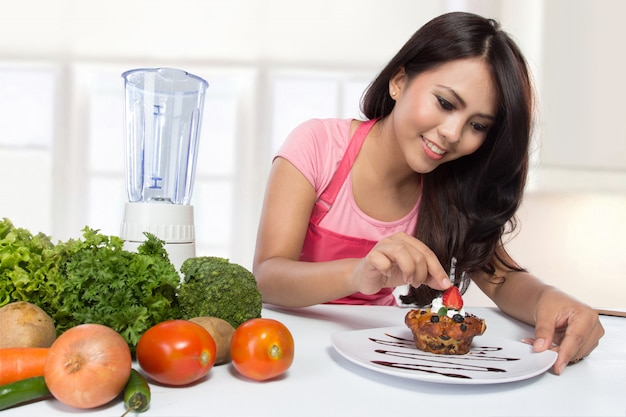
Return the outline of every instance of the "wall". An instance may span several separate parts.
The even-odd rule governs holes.
[[[544,2],[545,24],[542,56],[541,85],[542,98],[541,105],[542,129],[540,142],[542,174],[538,184],[542,190],[591,191],[626,192],[626,125],[623,121],[626,110],[626,106],[623,99],[626,95],[626,86],[622,81],[626,68],[626,51],[618,43],[626,36],[622,18],[626,10],[626,2],[607,0],[570,2],[557,0]]]
[[[535,192],[527,195],[522,207],[518,212],[519,226],[508,246],[511,255],[520,262],[522,266],[541,279],[593,306],[615,308],[626,306],[626,280],[624,276],[626,265],[625,246],[621,238],[626,235],[626,223],[623,218],[626,211],[626,195],[617,193],[577,192]],[[465,300],[471,305],[494,305],[491,301],[476,288],[470,287]]]
[[[624,123],[626,87],[621,81],[624,72],[625,52],[621,45],[626,29],[620,19],[626,12],[626,2],[619,0],[445,0],[320,0],[313,2],[281,0],[183,0],[176,2],[160,0],[25,0],[3,4],[0,20],[0,66],[19,67],[23,72],[51,66],[57,68],[58,86],[53,97],[29,97],[34,103],[55,108],[54,146],[49,153],[36,151],[36,165],[26,167],[14,157],[5,158],[21,168],[24,182],[15,182],[16,169],[7,164],[0,166],[1,181],[12,210],[32,220],[24,225],[49,231],[60,238],[75,234],[89,217],[84,195],[89,193],[85,180],[88,151],[83,134],[90,121],[84,116],[89,105],[72,68],[150,66],[251,68],[250,86],[240,107],[239,164],[234,209],[228,214],[239,220],[231,257],[248,266],[254,246],[255,227],[273,146],[274,121],[284,116],[271,113],[270,75],[286,69],[309,72],[373,75],[423,22],[447,10],[469,10],[498,18],[523,48],[535,75],[541,114],[527,202],[523,228],[512,245],[517,257],[539,275],[595,304],[603,304],[602,292],[612,292],[611,304],[624,306],[624,291],[610,291],[626,282],[622,260],[624,217],[605,214],[626,212],[623,198],[626,193],[626,127]],[[592,197],[594,210],[578,209]],[[10,144],[0,150],[0,157],[15,150]],[[595,234],[598,220],[602,220],[602,235]],[[0,200],[0,217],[8,205]],[[33,127],[38,123],[37,114],[33,112]],[[47,174],[32,174],[36,167]],[[6,81],[0,94],[8,92]],[[22,132],[24,125],[11,131]]]

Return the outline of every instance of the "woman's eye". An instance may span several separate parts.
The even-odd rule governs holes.
[[[474,122],[470,125],[477,131],[482,132],[486,132],[489,128],[489,127],[476,122]]]
[[[445,110],[453,110],[454,108],[454,107],[451,103],[440,96],[436,96],[439,103],[441,107]]]

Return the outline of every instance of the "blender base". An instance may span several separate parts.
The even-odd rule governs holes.
[[[180,267],[185,260],[195,257],[196,250],[195,241],[190,243],[165,243],[164,247],[168,254],[170,261],[176,269],[176,270],[180,275]],[[124,242],[123,249],[132,252],[137,252],[137,248],[144,242],[129,241],[125,240]]]
[[[120,237],[125,241],[124,246],[125,250],[136,252],[138,247],[146,240],[145,232],[151,233],[165,242],[164,246],[172,263],[178,271],[185,260],[196,256],[194,217],[193,206],[161,203],[138,203],[126,203]]]

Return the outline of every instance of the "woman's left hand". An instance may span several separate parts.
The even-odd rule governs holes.
[[[540,352],[550,348],[559,353],[553,368],[557,375],[561,373],[568,364],[577,362],[589,355],[598,344],[600,339],[604,334],[604,329],[599,320],[598,314],[591,308],[558,290],[551,288],[544,292],[536,305],[535,314],[535,338],[526,340],[526,342],[531,343],[535,351]]]

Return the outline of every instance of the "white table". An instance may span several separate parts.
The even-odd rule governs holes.
[[[548,372],[527,380],[492,385],[456,385],[429,383],[391,376],[363,368],[343,358],[332,347],[330,337],[333,332],[395,326],[402,326],[406,309],[394,307],[320,305],[301,309],[281,309],[265,305],[263,316],[280,320],[292,331],[296,345],[295,362],[286,374],[273,381],[254,382],[239,376],[230,364],[213,367],[206,379],[191,387],[171,388],[152,385],[152,405],[140,416],[291,416],[462,416],[626,416],[626,318],[601,316],[606,333],[599,346],[590,357],[566,369],[560,377]],[[97,409],[80,411],[65,406],[55,400],[47,400],[0,412],[0,416],[46,416],[67,415],[120,416],[125,409],[120,400]],[[532,329],[507,317],[494,308],[469,308],[469,310],[487,321],[489,333],[518,340],[532,335]]]

